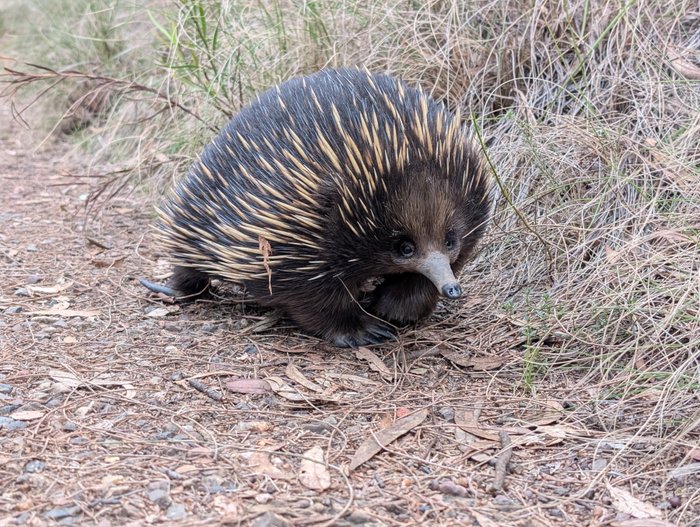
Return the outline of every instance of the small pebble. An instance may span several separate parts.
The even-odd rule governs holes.
[[[216,333],[219,328],[219,326],[214,324],[203,324],[201,327],[201,331],[205,333],[211,334]]]
[[[37,246],[34,244],[28,244],[26,248],[27,251],[30,252],[37,252],[38,250]]]
[[[44,514],[44,517],[48,519],[59,520],[66,517],[73,516],[80,513],[82,511],[78,505],[72,506],[60,507],[52,509]]]
[[[41,277],[39,275],[33,274],[34,275],[29,275],[26,280],[26,283],[32,285],[38,283],[40,280],[41,282]]]
[[[267,503],[272,499],[272,495],[268,493],[262,493],[255,496],[255,501],[261,504],[263,504]]]
[[[346,518],[350,523],[357,524],[364,524],[372,521],[372,517],[366,513],[360,510],[355,510]]]
[[[155,503],[162,509],[166,509],[170,506],[172,501],[169,496],[167,490],[163,489],[153,489],[148,494],[148,499]]]
[[[7,308],[4,311],[4,313],[9,315],[12,314],[17,314],[21,312],[23,307],[19,306],[12,306]]]
[[[455,412],[454,414],[454,409],[450,407],[443,407],[438,410],[438,412],[443,419],[448,422],[453,422],[454,420]]]
[[[13,391],[14,387],[13,386],[8,384],[0,383],[0,393],[5,394],[9,394]]]
[[[69,421],[68,421],[63,424],[63,425],[61,429],[66,432],[73,432],[77,430],[77,424]]]
[[[272,512],[268,511],[254,520],[251,524],[252,527],[287,527],[291,524],[287,520],[280,516]]]
[[[0,416],[0,430],[9,431],[7,432],[22,429],[27,427],[27,423],[22,421],[18,421],[11,418],[7,417]]]
[[[166,514],[166,518],[170,520],[180,520],[186,518],[186,510],[184,504],[173,504],[168,507]]]
[[[24,471],[28,473],[37,473],[43,471],[45,467],[45,463],[39,460],[32,460],[27,463],[24,468]]]
[[[15,290],[14,293],[15,296],[28,297],[30,296],[29,290],[25,288],[19,288]]]
[[[674,495],[668,499],[669,505],[673,508],[678,508],[682,503],[682,499],[680,496]]]
[[[591,471],[596,472],[600,472],[605,469],[608,464],[607,460],[603,458],[596,458],[591,465]]]

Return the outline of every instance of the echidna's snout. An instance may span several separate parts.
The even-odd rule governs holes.
[[[433,251],[417,261],[416,270],[428,278],[436,287],[442,296],[452,299],[459,298],[462,293],[461,287],[457,281],[451,268],[448,255],[438,251]]]
[[[456,283],[451,283],[443,286],[441,291],[443,296],[447,298],[454,299],[460,297],[462,293],[461,288],[459,284],[455,282]]]

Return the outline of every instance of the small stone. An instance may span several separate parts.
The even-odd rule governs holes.
[[[364,524],[374,520],[373,518],[366,513],[360,510],[355,510],[346,518],[350,523],[357,524]]]
[[[170,482],[167,480],[158,480],[156,481],[150,482],[148,485],[148,489],[151,490],[168,490],[170,486]]]
[[[10,306],[4,310],[4,313],[8,315],[21,313],[19,312],[23,311],[21,306]],[[17,294],[16,291],[15,294]]]
[[[163,489],[153,489],[148,494],[148,499],[155,503],[162,509],[166,509],[171,505],[172,501],[169,496],[167,490]],[[168,509],[168,518],[170,512]],[[184,506],[182,506],[183,510],[184,512]]]
[[[69,432],[73,432],[77,430],[77,424],[73,422],[67,421],[62,426],[62,431]]]
[[[184,504],[171,504],[167,509],[166,514],[166,518],[170,520],[180,520],[186,518],[186,510]]]
[[[332,430],[335,425],[337,425],[337,419],[332,415],[320,421],[316,421],[308,423],[306,423],[301,427],[313,433],[323,433],[327,431]]]
[[[165,347],[164,350],[167,353],[177,353],[178,350],[176,346],[170,345],[169,345]]]
[[[14,402],[4,405],[0,408],[0,415],[5,415],[9,414],[13,412],[22,406],[23,405],[19,402],[15,401]]]
[[[600,472],[605,469],[608,464],[607,460],[603,458],[596,458],[591,465],[591,471],[596,472]]]
[[[7,417],[0,416],[0,430],[11,431],[17,430],[21,429],[26,428],[27,424],[26,422],[20,421]]]
[[[45,467],[45,463],[39,460],[32,460],[27,463],[24,468],[24,471],[28,473],[37,473],[43,471]]]
[[[252,355],[257,354],[259,351],[257,346],[253,344],[248,344],[243,350],[245,354]]]
[[[438,408],[438,412],[443,419],[448,422],[454,422],[454,415],[455,417],[454,409],[450,407],[443,407],[439,409]]]
[[[29,297],[30,295],[29,290],[26,288],[17,288],[14,292],[15,297],[16,296],[25,297]]]
[[[65,329],[68,328],[68,324],[65,320],[61,319],[59,319],[53,323],[53,326],[61,329]]]
[[[14,518],[14,523],[17,525],[23,525],[29,521],[30,517],[30,513],[29,512],[25,512],[20,514]]]
[[[564,512],[557,508],[552,508],[550,509],[545,509],[547,513],[551,516],[559,518],[564,518],[565,516]]]
[[[28,276],[27,275],[26,283],[32,285],[37,283],[41,281],[41,277],[39,275],[33,274]]]
[[[170,377],[171,381],[179,381],[183,379],[184,377],[183,373],[179,371],[175,371],[177,372],[173,372]]]
[[[671,507],[672,508],[676,508],[680,507],[682,503],[682,499],[680,496],[674,495],[668,499],[668,502]]]
[[[214,324],[203,324],[201,328],[201,331],[208,334],[212,334],[217,332],[219,328],[219,326]]]
[[[75,505],[75,506],[58,507],[44,513],[44,517],[48,519],[58,520],[79,514],[81,510],[79,506]]]
[[[14,387],[13,386],[8,384],[0,383],[0,394],[9,394],[13,391]]]
[[[26,248],[27,251],[30,252],[37,252],[38,250],[37,246],[34,244],[28,244]]]
[[[291,525],[287,520],[280,516],[271,512],[267,512],[260,516],[253,521],[251,525],[253,527],[288,527]]]
[[[255,496],[255,501],[261,504],[263,504],[267,503],[272,500],[272,495],[268,493],[262,493]]]

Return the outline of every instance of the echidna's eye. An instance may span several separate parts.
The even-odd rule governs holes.
[[[451,232],[447,234],[445,242],[445,246],[448,251],[450,251],[454,249],[456,244],[454,234]]]
[[[405,258],[410,258],[415,252],[415,246],[413,242],[408,240],[404,240],[406,241],[401,242],[398,248],[398,251],[401,256]]]

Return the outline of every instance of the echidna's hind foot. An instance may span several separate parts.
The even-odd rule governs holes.
[[[205,295],[209,292],[210,284],[210,278],[207,274],[192,268],[178,266],[174,266],[172,275],[168,281],[168,286],[176,292],[178,297],[197,298]]]
[[[364,328],[355,332],[334,335],[331,339],[334,344],[339,347],[349,348],[353,348],[370,344],[377,344],[389,340],[394,340],[396,336],[391,327],[383,322],[379,321],[369,322]]]
[[[384,281],[373,293],[374,298],[370,307],[370,311],[383,319],[402,324],[415,322],[428,316],[434,311],[438,300],[439,294],[434,284],[422,274],[406,273],[386,276]]]

